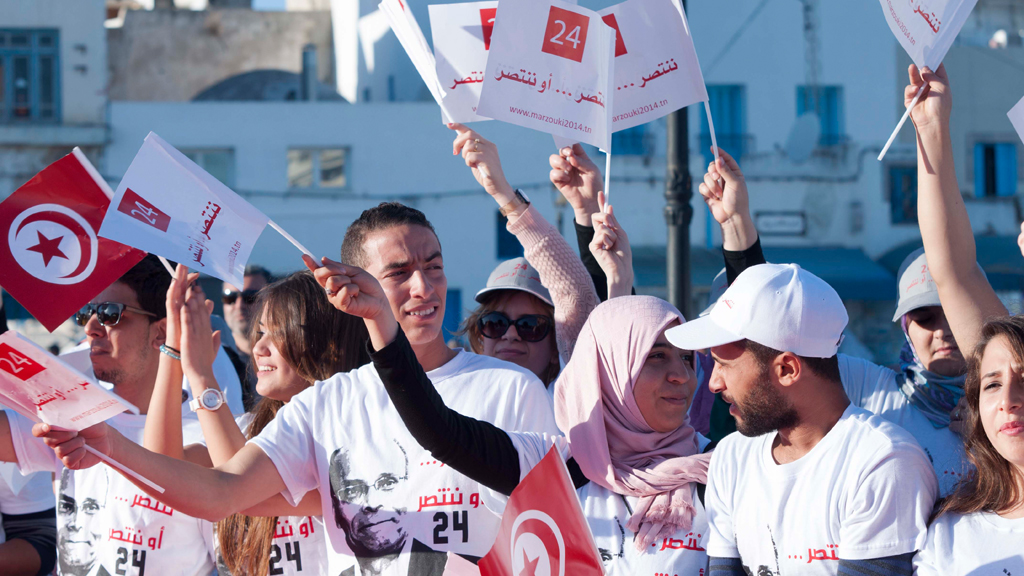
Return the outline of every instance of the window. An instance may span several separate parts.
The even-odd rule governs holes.
[[[719,147],[738,159],[750,152],[747,145],[749,141],[746,130],[745,85],[708,85],[707,89],[712,117],[715,127],[715,135]],[[709,126],[706,114],[701,114],[700,151],[709,165],[714,160]]]
[[[917,167],[912,165],[905,166],[893,166],[889,167],[891,219],[892,224],[917,224]]]
[[[647,133],[645,123],[631,128],[612,133],[612,150],[615,155],[631,155],[646,156],[653,152],[651,138]]]
[[[974,151],[975,194],[977,198],[1014,196],[1017,191],[1017,149],[1015,143],[976,143]]]
[[[25,121],[59,121],[59,69],[58,30],[0,29],[0,122]]]
[[[821,134],[818,145],[825,147],[838,145],[846,141],[843,99],[843,86],[818,86],[816,91],[811,89],[807,86],[797,86],[797,117],[807,112],[816,112],[819,118],[821,126]]]
[[[229,187],[234,187],[234,153],[232,149],[183,149],[182,153],[222,183]]]
[[[347,188],[347,157],[350,151],[348,148],[334,148],[330,149],[289,149],[288,154],[288,187],[295,189],[342,189]]]
[[[507,218],[499,212],[496,212],[497,220],[496,233],[497,231],[497,259],[502,260],[506,260],[523,256],[524,252],[522,245],[516,237],[507,230]]]
[[[444,339],[447,341],[452,338],[457,331],[462,320],[462,306],[461,289],[447,289],[445,309],[442,326]]]

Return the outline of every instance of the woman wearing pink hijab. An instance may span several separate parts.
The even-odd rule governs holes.
[[[612,299],[596,307],[583,327],[571,359],[559,377],[555,398],[556,418],[563,435],[508,432],[449,410],[419,365],[401,330],[392,342],[370,355],[396,407],[415,438],[439,460],[495,491],[497,498],[484,497],[493,507],[501,507],[514,488],[554,445],[565,458],[582,507],[600,551],[606,574],[696,574],[708,564],[702,544],[709,526],[701,500],[711,454],[702,453],[709,442],[693,430],[686,415],[698,383],[693,370],[693,352],[675,349],[664,336],[665,330],[685,321],[679,311],[667,302],[650,296],[629,296]]]

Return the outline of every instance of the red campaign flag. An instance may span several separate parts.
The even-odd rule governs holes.
[[[496,541],[488,553],[478,564],[482,576],[602,576],[603,572],[601,560],[564,462],[554,446],[537,466],[532,469],[512,493],[506,506]]]
[[[0,285],[6,290],[51,332],[117,279],[145,257],[146,253],[96,235],[113,195],[81,150],[75,148],[73,152],[44,169],[0,204],[0,240],[0,264]]]

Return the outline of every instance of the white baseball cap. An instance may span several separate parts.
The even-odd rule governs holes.
[[[892,322],[898,322],[902,316],[915,309],[931,306],[941,306],[937,287],[929,269],[923,247],[907,256],[901,265],[898,274],[898,303]]]
[[[726,269],[722,268],[714,278],[711,284],[709,294],[709,304],[699,315],[700,317],[707,316],[712,310],[728,287],[728,281]]]
[[[745,340],[749,340],[776,350],[790,352],[803,357],[828,358],[836,354],[842,339],[842,334],[848,322],[848,314],[838,294],[826,282],[795,264],[761,264],[745,269],[725,292],[709,314],[666,331],[667,339],[678,348],[689,350],[698,350]]]
[[[496,267],[489,277],[485,288],[477,293],[475,299],[480,302],[483,295],[490,292],[500,290],[516,290],[530,293],[549,305],[554,306],[549,292],[542,284],[537,271],[523,256],[503,262]]]

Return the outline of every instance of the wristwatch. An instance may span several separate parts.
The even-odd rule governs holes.
[[[529,199],[520,189],[514,190],[515,195],[512,200],[499,208],[501,215],[506,217],[520,207],[531,203]]]
[[[189,403],[189,408],[194,412],[201,410],[215,411],[225,404],[224,395],[219,389],[207,388]]]

